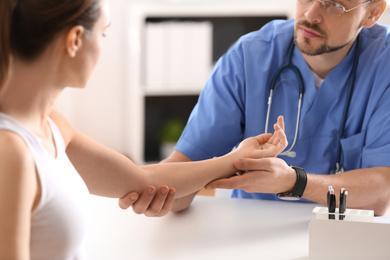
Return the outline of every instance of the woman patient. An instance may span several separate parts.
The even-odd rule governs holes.
[[[110,24],[107,0],[65,0],[61,1],[45,0],[0,0],[0,171],[0,259],[84,259],[83,246],[86,219],[85,214],[86,200],[90,194],[119,198],[132,191],[140,194],[150,185],[157,187],[164,185],[175,189],[177,197],[187,195],[200,189],[214,179],[228,177],[235,173],[234,161],[240,158],[254,158],[276,156],[287,146],[282,117],[278,118],[274,134],[264,134],[244,140],[235,150],[224,156],[206,161],[138,166],[124,156],[105,147],[75,130],[63,116],[53,110],[53,105],[60,94],[66,87],[81,88],[85,87],[99,59],[105,31]]]

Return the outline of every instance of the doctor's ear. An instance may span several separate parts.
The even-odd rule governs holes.
[[[373,1],[368,7],[367,14],[367,18],[364,24],[363,25],[368,28],[373,26],[379,19],[382,15],[383,13],[386,9],[387,4],[385,0],[373,0]]]
[[[76,56],[77,52],[82,46],[82,38],[84,34],[85,30],[82,26],[78,25],[71,28],[66,35],[65,42],[65,46],[67,54],[72,58]]]

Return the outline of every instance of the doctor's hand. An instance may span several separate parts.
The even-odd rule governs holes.
[[[239,170],[246,173],[228,178],[216,180],[206,185],[206,189],[213,189],[217,188],[224,189],[240,189],[246,191],[244,192],[269,193],[274,194],[284,192],[292,191],[296,182],[296,171],[287,165],[285,161],[279,158],[272,157],[270,158],[255,159],[247,158],[240,159],[235,162],[235,167]]]
[[[119,204],[120,208],[125,209],[132,207],[134,212],[137,214],[143,214],[149,217],[159,217],[163,216],[167,214],[171,211],[175,197],[176,192],[175,189],[164,186],[166,185],[160,187],[160,189],[156,191],[156,188],[152,186],[148,186],[140,196],[134,192],[129,193],[125,196],[119,199]]]

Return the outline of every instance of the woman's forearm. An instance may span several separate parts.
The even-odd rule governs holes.
[[[275,129],[275,135],[268,134],[260,135],[252,138],[248,138],[241,142],[238,148],[228,154],[221,157],[203,161],[175,163],[168,163],[145,166],[141,167],[136,165],[129,159],[121,154],[106,147],[86,136],[74,130],[72,127],[60,120],[56,122],[62,130],[65,143],[67,147],[66,151],[70,159],[87,185],[89,190],[93,194],[108,197],[120,198],[131,192],[142,193],[146,187],[151,185],[157,187],[165,185],[176,189],[176,196],[181,197],[196,192],[213,180],[230,176],[235,173],[234,162],[240,158],[259,158],[278,155],[288,144],[283,131],[283,122],[281,117],[280,122]]]
[[[83,135],[78,135],[78,141],[68,147],[67,152],[69,157],[87,185],[90,192],[96,195],[108,197],[119,198],[130,192],[142,193],[146,187],[151,185],[157,187],[165,185],[176,189],[176,196],[181,197],[196,192],[212,180],[232,175],[235,171],[233,164],[235,160],[244,156],[241,152],[236,150],[224,156],[217,158],[204,161],[192,162],[170,163],[159,164],[144,166],[137,166],[128,158],[118,153],[99,144],[95,141]]]
[[[234,161],[241,156],[236,152],[232,152],[222,157],[202,161],[179,163],[168,163],[144,166],[142,167],[148,176],[148,184],[157,187],[164,185],[177,189],[176,190],[177,197],[181,197],[195,192],[201,189],[208,183],[216,179],[230,176],[235,173],[236,170],[233,165]]]

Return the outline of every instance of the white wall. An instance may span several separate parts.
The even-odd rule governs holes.
[[[390,25],[390,0],[386,0],[387,4],[387,8],[386,10],[378,22],[381,24],[386,25]]]
[[[111,148],[120,152],[126,151],[125,146],[126,135],[128,134],[125,125],[129,119],[128,112],[125,108],[126,78],[126,62],[125,58],[126,46],[126,37],[125,30],[129,27],[125,25],[126,18],[125,16],[127,5],[137,0],[110,0],[112,26],[107,32],[107,39],[105,39],[105,47],[100,62],[95,71],[89,84],[86,89],[81,90],[67,89],[60,98],[56,104],[56,108],[65,115],[74,126],[82,132],[103,144]],[[390,9],[389,7],[380,21],[381,24],[390,24]],[[131,121],[130,124],[139,124],[144,122],[135,122]]]
[[[126,71],[124,53],[126,49],[125,42],[125,33],[126,27],[124,23],[126,4],[134,0],[110,0],[111,26],[107,31],[107,37],[104,41],[104,48],[101,59],[86,89],[67,89],[59,99],[56,104],[56,108],[66,116],[69,120],[78,130],[109,147],[118,151],[123,151],[125,131],[123,124],[126,114],[123,108],[124,98],[123,93],[126,86],[125,81],[125,75]]]

